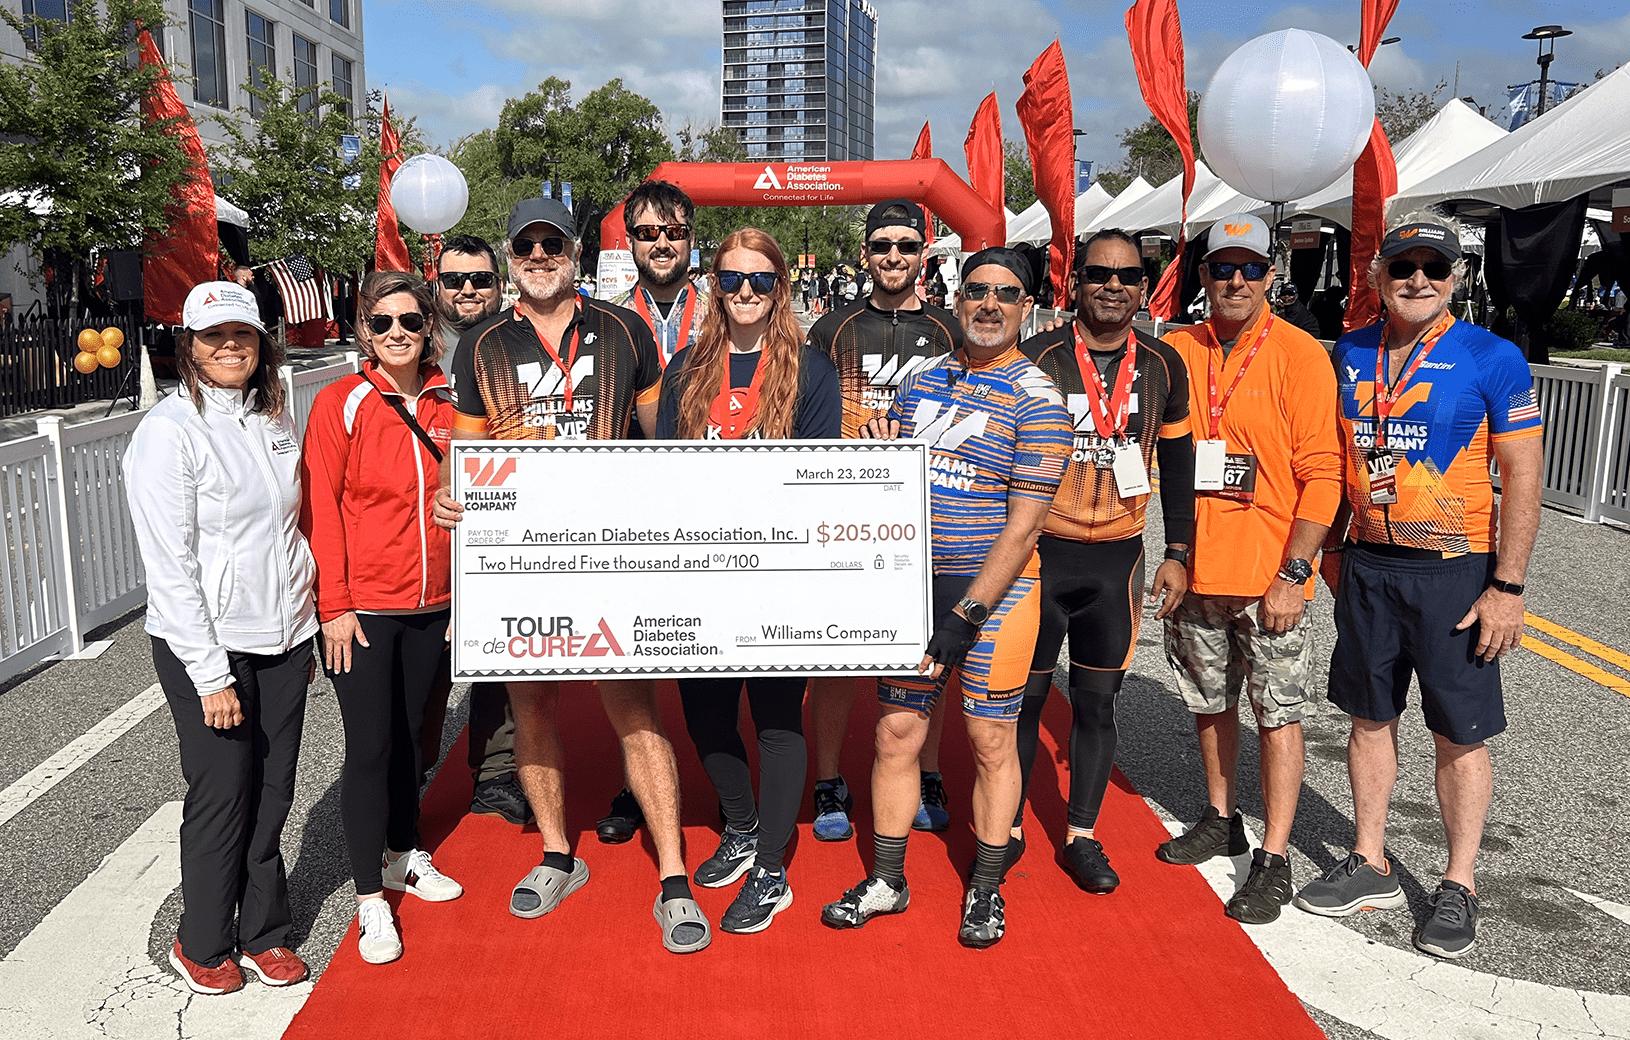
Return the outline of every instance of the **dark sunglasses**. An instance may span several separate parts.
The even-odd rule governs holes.
[[[736,294],[745,282],[750,285],[755,294],[766,295],[774,289],[780,276],[774,271],[745,273],[731,270],[720,270],[715,273],[721,291],[727,294]]]
[[[1207,265],[1212,279],[1219,281],[1229,281],[1237,271],[1242,272],[1246,281],[1255,282],[1264,279],[1272,265],[1265,261],[1251,261],[1243,263],[1215,262],[1208,261]]]
[[[469,272],[443,272],[438,274],[438,280],[443,288],[450,291],[459,291],[468,280],[476,290],[490,289],[497,284],[497,276],[495,272],[481,271]]]
[[[527,257],[532,255],[535,247],[541,246],[545,255],[550,256],[558,256],[564,253],[566,249],[566,239],[559,236],[552,236],[540,239],[535,239],[524,237],[516,237],[511,242],[511,249],[516,257]]]
[[[1442,281],[1449,278],[1453,270],[1453,264],[1447,260],[1430,260],[1419,264],[1415,261],[1406,259],[1394,259],[1387,264],[1387,272],[1390,278],[1396,280],[1406,280],[1412,277],[1417,270],[1422,271],[1430,281]]]
[[[1145,278],[1145,270],[1140,266],[1134,266],[1114,268],[1100,265],[1085,265],[1080,270],[1082,276],[1089,284],[1100,285],[1106,284],[1113,278],[1118,278],[1121,284],[1128,287],[1136,285]]]
[[[394,325],[399,322],[404,331],[411,334],[419,333],[425,328],[426,320],[423,314],[416,312],[407,312],[399,315],[379,314],[371,315],[368,319],[368,326],[374,335],[381,336],[388,334]]]
[[[982,282],[966,282],[961,286],[960,293],[963,299],[973,302],[981,302],[994,293],[999,303],[1009,305],[1018,304],[1025,294],[1023,287],[1011,285],[999,285]]]
[[[635,225],[633,229],[633,237],[637,240],[643,242],[655,242],[664,235],[672,241],[688,241],[691,236],[691,229],[687,224],[678,223],[674,224],[643,224]]]
[[[923,242],[915,240],[899,240],[875,239],[866,243],[870,254],[881,256],[887,255],[892,249],[898,249],[902,256],[910,256],[917,255],[923,249]]]

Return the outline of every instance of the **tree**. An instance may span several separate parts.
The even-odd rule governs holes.
[[[1415,90],[1397,91],[1379,86],[1376,90],[1376,113],[1390,142],[1395,145],[1413,133],[1436,114],[1442,104],[1439,99],[1448,84],[1440,80],[1431,91]]]
[[[1032,166],[1026,146],[1009,139],[1003,140],[1005,206],[1016,214],[1022,213],[1037,200],[1034,185]]]
[[[70,22],[19,16],[8,7],[0,8],[0,18],[26,39],[33,38],[36,60],[0,66],[0,183],[15,201],[0,206],[0,245],[27,244],[66,276],[56,284],[69,287],[76,313],[81,275],[93,250],[139,249],[148,233],[166,227],[172,191],[188,170],[184,151],[168,131],[169,123],[145,125],[140,115],[140,102],[159,79],[162,71],[135,61],[135,25],[162,26],[164,10],[160,0],[106,0],[106,4],[75,4]]]
[[[1119,139],[1126,155],[1116,171],[1129,183],[1135,176],[1142,176],[1151,184],[1158,185],[1180,174],[1183,169],[1183,160],[1176,143],[1166,128],[1155,117],[1151,116],[1142,122],[1121,132]],[[1191,138],[1194,144],[1197,160],[1201,158],[1197,125],[1200,94],[1191,90],[1188,94],[1188,109]]]
[[[1112,196],[1119,196],[1132,181],[1134,176],[1114,169],[1100,173],[1096,178],[1096,182],[1100,185]]]
[[[537,195],[540,186],[537,182],[508,176],[503,171],[495,129],[489,128],[459,139],[450,149],[448,157],[465,175],[469,190],[469,206],[463,219],[449,232],[449,236],[463,234],[474,235],[499,248],[505,237],[509,212],[521,199]]]

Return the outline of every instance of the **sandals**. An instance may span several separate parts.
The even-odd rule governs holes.
[[[574,858],[573,868],[569,873],[556,868],[540,865],[532,869],[513,889],[509,908],[512,915],[525,919],[539,918],[557,908],[564,899],[587,883],[589,876],[587,864],[580,858]]]
[[[694,953],[706,948],[711,943],[712,931],[711,926],[695,900],[691,898],[677,898],[664,901],[659,894],[653,909],[653,916],[662,928],[662,942],[665,949],[674,954]],[[700,937],[687,943],[680,940],[676,934],[682,926],[699,926],[702,930]]]

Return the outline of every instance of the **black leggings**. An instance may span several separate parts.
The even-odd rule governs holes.
[[[1067,634],[1069,642],[1069,698],[1074,712],[1070,744],[1070,788],[1068,818],[1070,826],[1087,829],[1095,826],[1114,761],[1117,740],[1115,701],[1131,659],[1141,616],[1140,605],[1144,568],[1142,536],[1114,542],[1087,543],[1044,536],[1039,541],[1042,589],[1042,622],[1018,725],[1018,748],[1025,789],[1037,754],[1041,714],[1050,691],[1059,653]],[[1023,797],[1013,826],[1022,822]]]
[[[803,794],[807,767],[806,742],[801,728],[805,677],[762,677],[748,678],[679,679],[678,683],[688,732],[718,794],[729,826],[749,830],[757,819],[760,833],[756,864],[772,871],[782,867]],[[739,728],[740,691],[744,683],[757,734],[760,772],[760,806],[756,808],[746,754]]]
[[[357,893],[366,894],[382,891],[381,860],[384,848],[403,853],[418,847],[420,740],[427,700],[436,682],[440,660],[447,652],[446,635],[449,611],[399,615],[359,615],[359,622],[370,646],[353,643],[351,672],[329,673],[337,694],[346,740],[341,793],[341,818]]]

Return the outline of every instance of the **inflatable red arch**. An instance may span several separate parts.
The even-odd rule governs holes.
[[[867,204],[891,198],[907,198],[922,203],[961,236],[963,248],[969,251],[1005,243],[1005,213],[989,204],[940,159],[771,163],[704,163],[666,162],[653,169],[646,179],[669,181],[686,191],[697,206],[802,206]],[[603,217],[600,246],[604,250],[626,250],[628,246],[621,201]]]

